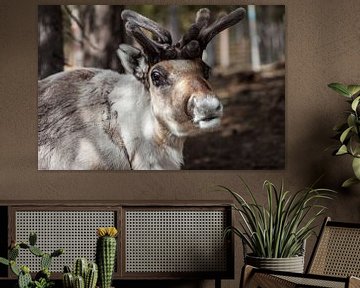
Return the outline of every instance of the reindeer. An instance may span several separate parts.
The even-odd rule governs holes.
[[[113,71],[98,69],[81,69],[58,73],[38,82],[38,168],[54,170],[70,169],[81,170],[101,169],[109,170],[180,169],[183,162],[182,151],[186,137],[211,130],[219,125],[223,112],[223,107],[208,82],[209,68],[202,60],[202,54],[207,45],[216,34],[240,21],[245,16],[245,10],[241,7],[210,24],[210,11],[204,7],[197,12],[195,22],[174,46],[170,33],[155,22],[133,11],[123,10],[122,15],[128,35],[133,37],[143,50],[121,43],[117,52],[126,74],[119,74]],[[150,37],[143,30],[150,32],[154,37]]]

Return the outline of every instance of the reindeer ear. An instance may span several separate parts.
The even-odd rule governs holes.
[[[117,51],[118,57],[119,57],[126,74],[131,74],[133,75],[141,81],[145,79],[149,68],[147,58],[142,52],[142,51],[132,46],[125,44],[121,44],[118,50]]]

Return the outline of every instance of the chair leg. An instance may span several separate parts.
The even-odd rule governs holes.
[[[220,278],[216,278],[215,281],[215,288],[221,288],[221,279]]]
[[[253,267],[249,265],[244,265],[244,268],[243,266],[241,276],[239,288],[244,288],[248,287],[249,284],[251,279],[251,275],[253,274],[254,267]]]

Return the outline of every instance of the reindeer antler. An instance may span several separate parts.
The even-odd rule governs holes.
[[[160,61],[162,59],[176,58],[176,53],[172,47],[172,40],[170,32],[165,29],[155,22],[133,11],[129,10],[124,10],[121,15],[122,19],[126,22],[125,25],[126,30],[129,36],[133,36],[137,41],[143,48],[148,57],[150,62],[153,63]],[[155,40],[148,38],[141,29],[142,28],[152,33],[156,38]]]
[[[227,15],[221,17],[213,23],[209,25],[210,15],[210,11],[206,8],[202,8],[197,12],[195,22],[175,45],[172,45],[172,39],[170,33],[165,29],[155,22],[133,11],[125,10],[122,13],[122,19],[126,22],[125,26],[128,34],[134,37],[143,48],[149,59],[150,63],[154,63],[168,59],[186,59],[201,58],[203,51],[214,36],[226,29],[234,25],[243,19],[245,15],[245,9],[239,8]],[[155,39],[149,39],[141,29],[142,28],[150,32],[157,38]]]
[[[180,40],[176,45],[181,51],[181,56],[184,58],[194,58],[201,57],[203,50],[205,50],[207,45],[211,40],[215,36],[222,31],[234,25],[243,19],[246,13],[244,8],[239,8],[231,12],[230,14],[222,16],[210,25],[209,26],[210,13],[209,9],[205,8],[201,8],[197,13],[195,22]]]

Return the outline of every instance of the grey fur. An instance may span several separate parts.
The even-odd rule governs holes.
[[[117,115],[111,114],[111,103],[107,97],[114,88],[114,85],[123,79],[120,74],[110,71],[95,69],[80,69],[74,71],[58,73],[43,80],[39,81],[38,120],[39,169],[129,169],[129,165],[123,150],[116,147],[114,141],[105,132],[104,127],[112,129],[112,119]],[[103,160],[91,167],[82,163],[75,163],[80,143],[82,139],[87,139],[97,150]],[[98,141],[99,137],[107,140],[109,147]],[[117,156],[124,161],[114,161],[113,156]]]
[[[174,78],[180,73],[198,89],[191,99],[196,98],[192,108],[195,113],[191,119],[183,108],[188,100],[187,96],[194,91],[186,92],[181,84],[175,89],[163,91],[158,89],[151,94],[147,77],[149,68],[144,55],[139,54],[139,50],[124,45],[118,53],[128,74],[119,74],[113,71],[90,68],[58,73],[40,81],[38,87],[38,168],[42,170],[88,170],[99,169],[103,170],[156,169],[180,169],[183,162],[182,150],[186,136],[208,130],[219,123],[219,119],[212,119],[214,115],[220,119],[222,110],[218,99],[201,80],[192,79],[187,73],[199,73],[198,63],[177,59],[182,63],[168,63]],[[187,118],[180,121],[174,116],[179,114]],[[175,97],[176,101],[168,101],[170,97]],[[175,85],[180,81],[174,81]]]

